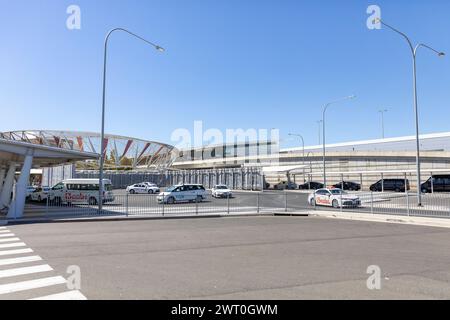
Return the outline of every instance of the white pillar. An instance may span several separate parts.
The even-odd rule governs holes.
[[[3,187],[3,184],[5,176],[5,171],[7,171],[3,168],[1,168],[0,171],[0,194]]]
[[[11,194],[14,182],[14,177],[16,169],[16,163],[11,163],[5,178],[2,190],[0,194],[0,209],[9,206],[11,200]]]
[[[33,160],[33,155],[26,155],[24,161],[19,178],[16,185],[16,193],[15,198],[11,204],[10,209],[9,207],[7,218],[22,218],[25,205],[25,200],[27,191],[27,187],[29,183],[29,178]]]

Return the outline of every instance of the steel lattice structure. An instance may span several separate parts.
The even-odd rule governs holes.
[[[152,169],[159,170],[168,168],[174,161],[177,153],[174,147],[170,145],[162,143],[129,137],[107,134],[104,139],[105,149],[105,168],[112,169]],[[22,131],[13,131],[0,133],[0,138],[66,149],[71,150],[83,151],[100,154],[101,146],[101,137],[99,133],[70,131],[36,130],[24,130]],[[95,160],[76,163],[78,169],[98,169],[99,162]]]

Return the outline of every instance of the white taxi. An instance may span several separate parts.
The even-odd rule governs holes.
[[[229,189],[226,185],[220,184],[222,185],[216,185],[211,189],[212,195],[212,197],[217,198],[232,198],[233,196],[231,189]]]
[[[355,195],[348,194],[348,193],[340,189],[336,188],[331,189],[325,188],[327,189],[321,189],[317,190],[313,193],[308,196],[308,203],[313,206],[319,205],[324,206],[330,206],[335,208],[344,207],[358,207],[361,205],[361,201],[359,197]]]
[[[163,203],[172,204],[180,202],[201,202],[207,199],[207,193],[203,185],[197,184],[180,184],[182,185],[177,185],[167,188],[165,192],[161,192],[157,198],[159,203]]]

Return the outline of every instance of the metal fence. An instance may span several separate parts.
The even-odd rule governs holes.
[[[417,194],[412,192],[357,192],[351,193],[358,197],[360,203],[356,206],[346,205],[341,196],[339,203],[336,207],[328,206],[320,206],[315,202],[309,202],[309,192],[293,191],[267,191],[263,192],[241,191],[235,191],[232,198],[213,198],[210,192],[205,200],[170,204],[157,202],[157,195],[147,194],[130,194],[120,191],[112,202],[105,203],[102,211],[98,211],[98,206],[94,204],[68,204],[52,202],[45,198],[43,202],[27,202],[24,215],[24,219],[43,218],[57,219],[62,218],[119,216],[180,217],[214,215],[272,214],[277,213],[305,213],[317,210],[331,210],[337,213],[342,212],[356,212],[370,214],[384,214],[410,216],[417,216],[450,218],[450,193],[442,193],[424,194],[422,198],[422,206],[417,206]]]
[[[155,183],[162,188],[181,183],[188,184],[202,184],[207,188],[211,188],[218,184],[225,184],[235,190],[262,190],[264,179],[260,168],[247,167],[245,168],[211,169],[205,170],[169,170],[161,172],[146,172],[142,171],[130,172],[105,171],[104,176],[105,179],[110,179],[115,188],[124,188],[130,185],[146,181]],[[73,178],[98,178],[99,175],[97,171],[76,171]]]

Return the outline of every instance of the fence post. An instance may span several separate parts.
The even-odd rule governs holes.
[[[409,197],[409,193],[407,189],[406,191],[406,197],[407,213],[408,218],[410,216],[410,212]],[[404,188],[406,189],[408,188]]]
[[[260,198],[260,194],[261,193],[257,192],[257,214],[261,213],[260,212],[260,201],[259,196]]]
[[[340,211],[342,214],[343,209],[342,194],[343,189],[342,191],[341,189],[340,196]]]
[[[127,191],[126,196],[126,215],[128,218],[129,214],[129,195]]]
[[[288,212],[288,193],[285,189],[285,212]]]
[[[373,195],[373,191],[371,191],[371,201],[370,199],[371,207],[371,214],[374,214],[374,202]]]
[[[45,217],[48,218],[49,212],[49,205],[50,189],[47,194],[46,201],[46,210]]]
[[[165,211],[164,213],[165,205],[165,198],[163,195],[162,204],[162,215],[164,218]]]
[[[196,212],[195,212],[197,216],[199,214],[198,207],[198,197],[197,197],[195,202],[196,204]]]
[[[230,197],[228,194],[227,199],[227,214],[230,214]]]

